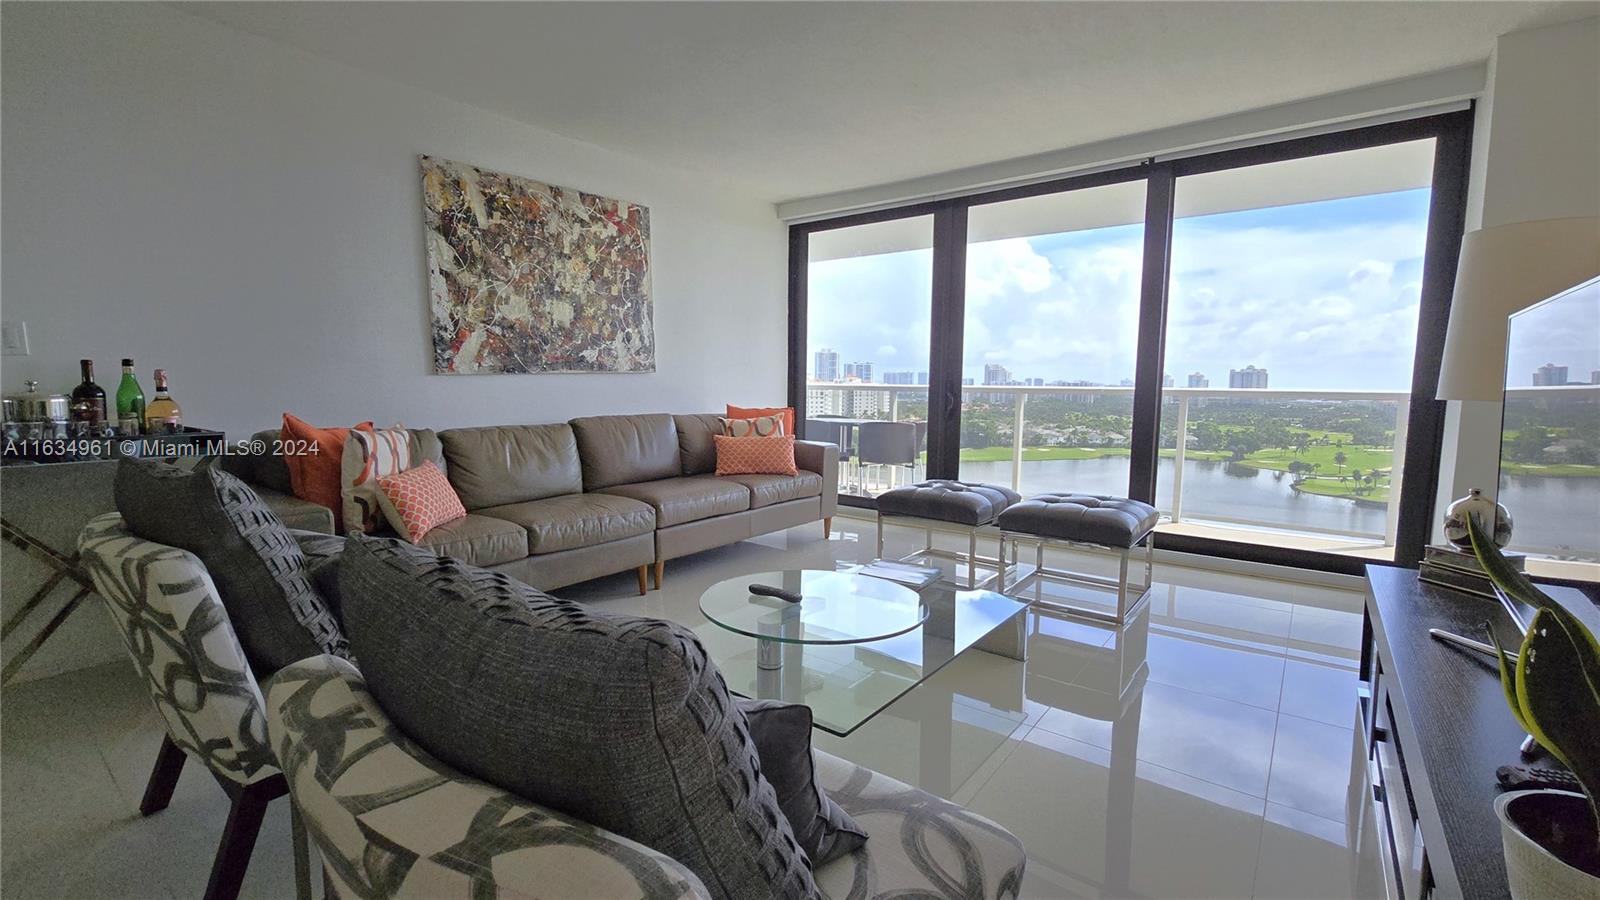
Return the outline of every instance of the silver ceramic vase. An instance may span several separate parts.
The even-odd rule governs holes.
[[[1483,530],[1492,533],[1495,545],[1504,548],[1512,536],[1512,518],[1504,506],[1484,496],[1478,488],[1472,488],[1468,495],[1455,501],[1448,507],[1444,522],[1445,535],[1452,544],[1470,551],[1471,541],[1467,525],[1467,516],[1475,518]]]

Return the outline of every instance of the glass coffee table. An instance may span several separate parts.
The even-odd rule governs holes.
[[[847,735],[962,653],[972,648],[1017,660],[1025,659],[1025,611],[1031,602],[981,590],[959,590],[942,580],[920,590],[859,574],[859,565],[836,570],[790,570],[750,574],[711,585],[701,597],[701,609],[709,623],[695,629],[733,692],[749,697],[802,703],[811,707],[815,726],[840,736]],[[768,584],[801,594],[800,603],[749,593],[750,584]]]

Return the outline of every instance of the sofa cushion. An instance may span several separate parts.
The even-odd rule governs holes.
[[[788,501],[821,495],[823,486],[822,476],[814,472],[802,470],[795,476],[755,474],[722,476],[723,480],[740,483],[750,491],[752,508],[758,508]]]
[[[713,436],[722,433],[722,417],[714,414],[690,414],[673,416],[678,435],[681,460],[681,475],[710,474],[715,470],[716,458]]]
[[[309,581],[305,557],[293,535],[245,482],[206,463],[191,469],[173,464],[124,459],[118,466],[114,482],[115,503],[129,530],[142,539],[192,552],[208,570],[254,673],[260,679],[301,658],[322,653],[349,657],[349,646],[334,616]]]
[[[762,774],[773,786],[781,809],[788,820],[800,845],[814,866],[820,866],[859,849],[867,841],[867,834],[837,803],[831,800],[817,781],[812,749],[813,714],[809,706],[770,699],[735,698],[748,721],[750,732],[758,750]]]
[[[548,553],[605,543],[651,532],[655,529],[655,513],[651,506],[638,500],[602,493],[588,493],[562,496],[477,510],[478,514],[507,520],[527,529],[529,555]]]
[[[448,463],[447,475],[465,507],[471,510],[581,492],[583,484],[577,449],[572,429],[566,424],[501,426],[447,430],[438,434]]]
[[[750,492],[745,486],[726,478],[701,475],[675,477],[636,484],[628,484],[605,488],[601,493],[623,496],[644,502],[655,510],[657,528],[665,528],[684,523],[747,510],[751,505]]]
[[[346,621],[358,653],[373,653],[360,666],[372,695],[398,728],[443,763],[533,801],[648,846],[687,865],[716,897],[813,897],[817,887],[769,782],[760,773],[757,749],[720,673],[690,629],[662,620],[603,615],[577,603],[556,599],[505,576],[431,555],[402,542],[354,535],[347,544],[340,572]]]
[[[293,491],[289,469],[281,450],[281,427],[254,432],[245,444],[245,452],[238,452],[219,457],[218,465],[224,470],[247,482],[259,491],[264,487],[278,493],[292,495]],[[412,465],[424,459],[431,460],[443,470],[447,468],[438,435],[430,429],[410,429]]]
[[[582,468],[583,489],[591,491],[616,485],[650,481],[681,475],[682,467],[676,426],[672,416],[667,414],[591,417],[574,419],[570,424],[576,437]]]
[[[525,558],[528,554],[528,536],[524,527],[503,519],[469,512],[466,516],[436,526],[423,535],[417,544],[437,554],[453,557],[476,566],[490,566]]]

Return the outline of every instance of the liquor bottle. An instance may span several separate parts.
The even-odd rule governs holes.
[[[155,397],[147,405],[145,413],[146,432],[153,434],[171,434],[181,432],[181,409],[169,394],[167,374],[165,369],[155,369],[154,373],[155,387]]]
[[[80,363],[82,382],[70,393],[69,416],[74,434],[80,436],[98,436],[106,423],[107,413],[105,391],[94,383],[94,365],[92,359],[82,359]]]
[[[122,363],[122,377],[116,395],[119,433],[125,436],[137,436],[143,429],[143,422],[146,404],[144,395],[134,373],[132,358],[123,358]]]

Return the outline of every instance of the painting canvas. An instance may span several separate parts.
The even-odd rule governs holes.
[[[446,374],[568,372],[654,372],[655,354],[649,249],[649,210],[643,206],[423,155],[422,168],[435,371]]]

